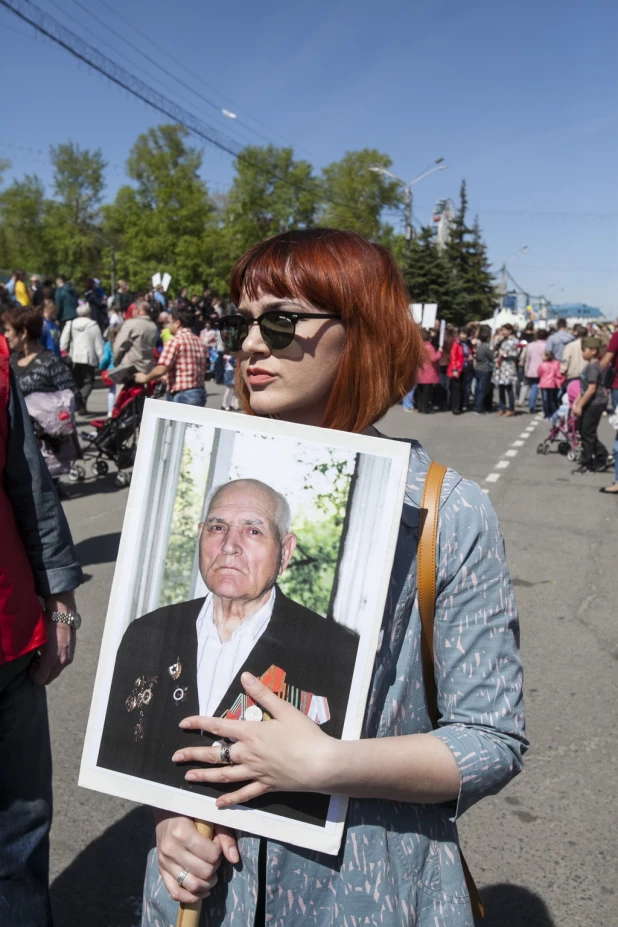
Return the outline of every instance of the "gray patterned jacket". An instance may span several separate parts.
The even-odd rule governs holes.
[[[488,497],[474,484],[448,469],[441,496],[438,550],[438,591],[435,622],[435,664],[441,722],[434,734],[451,749],[461,772],[459,801],[437,805],[417,805],[374,799],[351,800],[339,858],[268,842],[266,900],[267,922],[275,927],[294,927],[305,922],[323,927],[366,924],[384,927],[472,927],[473,920],[458,849],[456,818],[482,797],[500,791],[520,770],[528,743],[525,735],[517,610],[500,528]],[[431,729],[421,677],[420,620],[416,591],[416,550],[420,501],[429,459],[418,442],[412,442],[407,488],[398,545],[366,715],[364,737],[382,737],[427,732]],[[240,834],[241,867],[221,867],[218,885],[203,905],[201,924],[210,927],[254,927],[259,839]],[[151,850],[146,875],[142,927],[175,927],[177,911],[158,874],[155,850]]]

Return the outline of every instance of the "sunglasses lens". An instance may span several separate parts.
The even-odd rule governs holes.
[[[289,316],[276,312],[266,312],[260,319],[260,325],[262,336],[271,349],[276,350],[280,350],[288,346],[292,342],[295,332],[295,323]]]
[[[239,316],[223,317],[219,322],[218,326],[221,336],[225,348],[231,352],[236,352],[240,351],[243,342],[246,338],[248,334],[248,325],[246,321]]]

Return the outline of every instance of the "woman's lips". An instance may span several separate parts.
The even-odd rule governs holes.
[[[248,369],[247,373],[250,384],[253,385],[265,384],[273,381],[276,377],[276,375],[262,368],[254,367]]]

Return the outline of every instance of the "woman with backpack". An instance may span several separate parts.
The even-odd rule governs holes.
[[[456,819],[478,799],[501,790],[520,770],[527,742],[524,730],[521,668],[518,652],[518,617],[501,531],[489,500],[479,487],[449,469],[436,496],[439,512],[436,541],[435,659],[422,664],[421,625],[416,563],[420,510],[430,460],[419,443],[411,440],[406,496],[390,587],[392,591],[384,616],[361,741],[340,741],[327,736],[293,707],[283,703],[253,678],[242,677],[246,692],[272,716],[266,724],[235,722],[228,764],[222,767],[219,748],[185,747],[180,729],[177,744],[197,781],[232,782],[232,791],[219,799],[220,806],[242,803],[267,792],[291,790],[351,795],[344,838],[338,858],[216,827],[213,841],[198,833],[190,817],[157,811],[157,845],[148,856],[142,926],[175,925],[179,905],[203,899],[204,923],[222,925],[380,924],[389,927],[410,923],[424,927],[473,927],[473,890],[460,856]],[[408,296],[402,276],[389,252],[355,233],[325,228],[281,233],[251,248],[232,270],[231,297],[239,313],[217,320],[226,351],[237,356],[239,392],[245,413],[380,437],[375,424],[412,386],[424,356],[419,330],[408,313]],[[185,726],[212,731],[214,719],[192,717]]]

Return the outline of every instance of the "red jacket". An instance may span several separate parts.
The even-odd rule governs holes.
[[[13,660],[42,646],[46,639],[45,619],[35,588],[33,572],[21,537],[18,530],[12,506],[4,490],[4,471],[9,433],[8,405],[10,393],[9,358],[8,346],[5,337],[0,335],[0,524],[2,532],[0,546],[0,665]]]
[[[455,372],[460,376],[464,368],[464,351],[459,339],[455,339],[451,347],[449,362],[447,369],[447,376],[452,377],[454,376]]]

